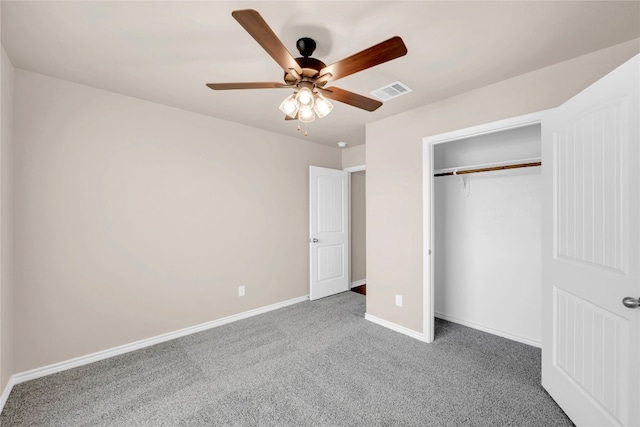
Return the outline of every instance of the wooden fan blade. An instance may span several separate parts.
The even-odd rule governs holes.
[[[285,120],[298,120],[298,116],[297,113],[295,117],[291,117],[287,115],[285,115]]]
[[[232,11],[232,15],[240,24],[263,48],[280,66],[287,74],[291,68],[299,74],[302,74],[302,70],[294,58],[275,34],[257,11],[250,9]]]
[[[400,37],[396,36],[362,51],[326,67],[319,72],[321,76],[328,73],[331,74],[327,81],[334,81],[352,74],[397,58],[403,56],[407,53],[407,49],[404,43]]]
[[[275,88],[286,88],[291,86],[278,82],[241,82],[237,83],[209,83],[205,85],[214,90],[220,90],[243,89],[252,89]]]
[[[329,88],[322,88],[324,89],[317,88],[325,97],[340,102],[372,112],[379,108],[383,103],[377,100],[360,95],[337,87],[332,86]]]

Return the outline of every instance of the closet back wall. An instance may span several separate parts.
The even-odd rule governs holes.
[[[539,346],[541,337],[541,187],[539,167],[463,175],[468,181],[468,196],[465,191],[460,176],[436,177],[434,185],[435,229],[435,306],[436,316]],[[540,126],[531,126],[508,131],[436,145],[434,160],[436,169],[536,158],[540,156]]]
[[[26,371],[309,294],[308,222],[309,218],[308,165],[341,168],[341,150],[201,115],[17,69],[15,75],[15,372]],[[238,298],[239,285],[246,285],[246,296]]]

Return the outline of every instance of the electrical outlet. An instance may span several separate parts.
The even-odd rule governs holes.
[[[395,302],[396,306],[402,307],[402,295],[395,294]]]
[[[240,297],[245,296],[245,286],[239,286],[238,291],[238,296]]]

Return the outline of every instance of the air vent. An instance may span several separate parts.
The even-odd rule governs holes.
[[[412,91],[409,87],[402,83],[397,81],[388,85],[373,91],[369,93],[382,101],[387,101],[392,99],[406,94]]]

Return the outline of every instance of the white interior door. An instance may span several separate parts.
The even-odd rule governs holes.
[[[640,425],[640,309],[627,308],[622,302],[625,297],[640,298],[640,119],[639,100],[640,60],[636,56],[549,114],[543,121],[543,254],[542,263],[543,277],[542,384],[572,420],[579,425]]]
[[[349,290],[349,271],[348,267],[349,251],[349,197],[348,172],[339,170],[310,166],[310,299],[313,300]]]

